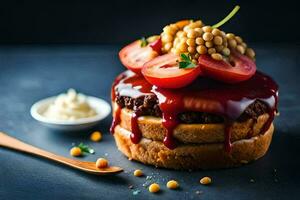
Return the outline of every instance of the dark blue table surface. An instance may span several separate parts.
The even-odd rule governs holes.
[[[69,149],[73,142],[85,142],[95,148],[97,154],[87,156],[81,159],[93,161],[100,157],[107,157],[111,164],[121,166],[125,169],[124,173],[114,176],[95,176],[83,173],[43,159],[5,149],[0,148],[0,199],[128,199],[148,199],[152,198],[177,199],[299,199],[300,178],[299,174],[300,162],[299,154],[300,146],[300,108],[299,104],[300,94],[300,46],[284,45],[268,45],[256,44],[258,69],[271,75],[280,84],[280,116],[275,121],[275,134],[267,155],[253,163],[240,168],[191,172],[160,169],[127,160],[117,149],[111,136],[108,131],[111,120],[111,115],[96,128],[104,133],[103,141],[99,143],[93,143],[89,141],[88,136],[91,131],[85,131],[76,134],[55,132],[45,128],[32,119],[29,112],[31,105],[37,100],[63,92],[67,89],[72,87],[86,94],[100,97],[109,101],[110,88],[115,75],[124,70],[119,61],[117,55],[119,47],[113,46],[0,46],[0,130],[19,139],[36,146],[64,156],[69,157]],[[158,194],[151,194],[142,184],[156,182],[160,184],[162,191]],[[180,183],[181,189],[176,191],[169,191],[165,186],[168,179],[177,179]],[[146,181],[146,177],[135,178],[132,173],[135,168],[140,168],[153,179]],[[204,176],[211,176],[214,184],[208,186],[199,185],[199,179]],[[136,196],[132,193],[136,190],[141,191]],[[201,195],[195,192],[201,190]],[[135,189],[130,189],[131,184]]]

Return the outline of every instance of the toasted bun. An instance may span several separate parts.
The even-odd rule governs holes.
[[[179,146],[173,150],[168,149],[161,141],[154,141],[149,139],[143,138],[138,145],[131,142],[130,136],[131,132],[119,126],[117,126],[114,133],[114,137],[119,150],[130,159],[136,160],[146,164],[155,165],[153,166],[175,169],[204,169],[223,168],[239,166],[260,158],[266,153],[270,144],[272,137],[274,128],[273,123],[267,132],[262,135],[260,135],[247,139],[239,140],[232,143],[232,150],[229,154],[224,150],[224,146],[222,143],[208,144],[185,144]]]
[[[114,136],[118,149],[130,159],[136,160],[143,163],[165,168],[180,169],[207,169],[232,167],[242,165],[262,157],[267,151],[272,138],[274,128],[273,123],[265,133],[261,134],[260,132],[263,126],[269,118],[268,114],[260,115],[256,122],[251,119],[244,122],[234,122],[231,135],[232,147],[230,154],[224,150],[224,124],[182,124],[178,125],[174,132],[173,136],[180,142],[179,146],[173,150],[168,149],[162,142],[166,131],[162,125],[162,119],[157,117],[145,116],[139,117],[138,122],[139,128],[144,138],[137,144],[132,143],[130,138],[131,130],[131,120],[132,111],[123,107],[121,113],[121,123],[114,129]],[[248,135],[252,135],[251,139]]]
[[[199,144],[208,143],[215,143],[224,142],[225,139],[224,134],[224,123],[219,123],[217,124],[181,124],[176,127],[173,133],[174,138],[183,143],[195,143]],[[231,129],[231,141],[235,141],[243,139],[248,138],[249,135],[254,136],[260,134],[260,130],[267,121],[269,117],[268,113],[263,115],[259,116],[255,123],[254,119],[250,119],[244,122],[235,122]],[[144,137],[153,140],[158,141],[162,141],[166,133],[166,129],[162,126],[162,119],[160,118],[149,116],[141,116],[138,120],[139,128],[143,136]],[[131,119],[132,111],[126,108],[121,110],[121,126],[127,130],[131,131]]]

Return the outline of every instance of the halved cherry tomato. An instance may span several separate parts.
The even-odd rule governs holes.
[[[196,68],[183,69],[179,68],[178,61],[180,57],[174,54],[170,53],[160,56],[159,56],[144,64],[144,66],[142,69],[142,73],[148,82],[159,87],[166,88],[180,88],[185,86],[189,84],[196,79],[199,74],[201,74],[201,70],[199,66],[194,67]]]
[[[256,66],[254,62],[249,58],[241,54],[236,52],[232,52],[228,60],[230,61],[219,61],[215,60],[210,56],[205,54],[200,56],[198,62],[199,60],[200,67],[204,75],[227,83],[234,83],[243,81],[247,80],[253,76],[255,74],[256,70]]]
[[[148,45],[144,47],[141,47],[141,44],[139,39],[123,48],[119,53],[119,57],[123,65],[130,70],[136,73],[140,73],[140,71],[144,64],[145,63],[160,55],[155,51]]]

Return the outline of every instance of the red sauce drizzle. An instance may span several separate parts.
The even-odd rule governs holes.
[[[225,138],[224,147],[227,152],[231,152],[231,143],[230,139],[231,133],[231,125],[244,111],[248,106],[256,100],[263,101],[270,108],[268,113],[270,117],[263,127],[262,132],[267,131],[271,124],[274,118],[274,114],[277,110],[278,86],[270,77],[260,72],[258,72],[249,80],[236,84],[227,84],[212,80],[212,79],[201,77],[196,80],[190,85],[184,88],[178,89],[164,89],[153,86],[146,81],[143,77],[127,71],[121,74],[126,78],[121,78],[113,88],[113,92],[117,93],[122,96],[127,96],[135,98],[145,95],[156,95],[159,101],[159,105],[162,112],[163,125],[166,129],[166,134],[164,139],[164,143],[168,148],[173,149],[176,147],[177,140],[173,138],[173,131],[179,123],[177,119],[178,113],[189,111],[196,111],[200,112],[213,113],[224,117],[225,121]],[[131,138],[134,143],[138,143],[142,136],[138,126],[137,120],[139,116],[139,112],[134,112],[131,119],[132,129],[132,133]],[[118,120],[114,119],[113,124]],[[117,118],[117,114],[116,112],[115,118]],[[249,137],[253,134],[249,133]]]
[[[116,126],[120,123],[121,119],[120,120],[121,109],[118,105],[114,116],[113,119],[110,129],[110,133],[113,134]]]
[[[225,121],[225,126],[224,130],[225,138],[224,143],[225,151],[229,153],[230,151],[231,153],[232,146],[231,139],[231,135],[232,123],[234,122],[230,121]]]
[[[111,99],[114,101],[116,97],[115,87],[117,86],[122,79],[126,78],[126,73],[122,73],[118,75],[114,81],[112,85],[111,94]]]
[[[163,121],[162,123],[166,130],[167,131],[163,141],[164,145],[170,149],[175,149],[177,145],[177,141],[176,140],[173,136],[173,131],[176,127],[178,124],[178,122],[176,118],[177,117],[172,114],[167,113],[169,114],[164,113],[163,116]]]
[[[138,111],[134,111],[131,118],[131,132],[132,132],[130,136],[132,142],[136,144],[141,140],[142,136],[142,134],[139,128],[138,123],[138,117],[140,116],[140,112]]]

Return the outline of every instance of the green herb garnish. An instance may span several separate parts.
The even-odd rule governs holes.
[[[80,148],[82,152],[93,154],[95,153],[95,150],[87,145],[86,145],[82,143],[81,143],[76,147],[79,147]]]
[[[225,18],[216,24],[211,27],[213,28],[217,28],[221,26],[231,19],[238,11],[240,8],[241,7],[237,5]]]
[[[142,37],[140,40],[141,43],[140,44],[141,47],[144,47],[148,45],[148,42],[145,37]]]
[[[196,67],[196,64],[193,63],[190,55],[189,54],[185,54],[183,53],[179,56],[181,57],[181,61],[179,63],[179,68],[188,69],[188,68],[192,68]]]

